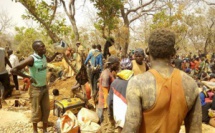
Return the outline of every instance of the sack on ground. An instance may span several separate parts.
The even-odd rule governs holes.
[[[61,124],[60,128],[61,126],[61,132],[64,133],[78,133],[79,128],[78,123],[78,121],[75,115],[70,111],[66,111],[63,116],[62,115],[60,126]]]
[[[100,128],[101,128],[99,124],[98,126],[98,124],[94,122],[89,121],[86,123],[80,124],[80,127],[81,133],[100,133]]]
[[[90,121],[97,123],[99,122],[99,119],[96,113],[96,112],[93,111],[85,108],[82,108],[79,112],[77,116],[79,124],[80,123],[81,124],[86,123]]]

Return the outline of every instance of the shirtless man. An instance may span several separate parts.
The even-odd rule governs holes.
[[[122,132],[125,133],[179,133],[183,120],[185,125],[186,133],[201,133],[202,131],[201,121],[202,117],[201,112],[201,107],[198,88],[196,82],[192,78],[182,71],[178,69],[174,69],[171,65],[171,58],[175,55],[176,51],[174,47],[175,45],[175,37],[174,33],[168,30],[164,29],[160,29],[155,31],[150,35],[148,45],[151,64],[151,69],[145,73],[135,76],[129,81],[126,94],[127,103],[128,105],[125,124]]]

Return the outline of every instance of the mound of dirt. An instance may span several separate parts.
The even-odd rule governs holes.
[[[74,86],[76,82],[74,75],[73,77],[69,78],[68,78],[65,80],[60,80],[58,79],[51,84],[49,88],[49,93],[52,94],[53,89],[58,89],[60,94],[61,95],[65,97],[70,97],[70,94],[72,86]]]

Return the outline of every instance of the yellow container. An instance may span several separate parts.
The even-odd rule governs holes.
[[[79,98],[66,98],[68,99],[63,99],[58,101],[58,100],[55,101],[54,108],[54,112],[53,110],[54,115],[59,116],[61,116],[68,110],[72,111],[73,114],[77,114],[81,108],[85,106],[85,102],[83,101]]]

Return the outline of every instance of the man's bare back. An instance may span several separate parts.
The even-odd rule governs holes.
[[[131,121],[135,121],[139,123],[140,124],[141,122],[139,121],[143,118],[137,117],[141,115],[135,113],[141,113],[144,111],[151,109],[155,103],[157,97],[156,92],[155,79],[151,72],[146,72],[146,73],[138,75],[132,78],[130,82],[129,83],[127,90],[127,99],[132,98],[130,99],[132,103],[132,104],[137,105],[142,107],[140,108],[139,108],[135,106],[128,106],[128,111],[130,107],[134,110],[142,110],[135,112],[131,112],[128,117]],[[195,103],[201,102],[198,96],[199,94],[198,88],[195,81],[192,78],[182,71],[181,70],[182,82],[184,91],[189,113],[190,115],[187,116],[185,120],[186,131],[197,133],[200,131],[199,126],[197,127],[194,126],[197,125],[201,124],[201,108],[200,104],[195,105]],[[186,123],[193,119],[197,119],[190,124]],[[141,105],[139,105],[137,99],[138,99],[141,98]],[[125,129],[131,127],[126,125],[124,127]],[[195,112],[193,112],[192,108],[195,108]],[[127,129],[132,132],[134,130]],[[133,124],[132,122],[130,123],[129,121],[129,124]],[[136,98],[137,94],[139,97]]]
[[[201,112],[201,107],[198,88],[196,83],[190,76],[183,72],[173,68],[171,65],[171,58],[175,55],[176,51],[174,47],[175,43],[175,37],[174,33],[168,30],[164,29],[158,29],[151,33],[148,44],[149,52],[149,57],[151,65],[151,70],[139,75],[134,76],[129,82],[127,88],[126,96],[128,108],[127,106],[126,120],[122,133],[134,133],[139,132],[148,133],[179,132],[182,121],[184,121],[186,130],[187,133],[202,133],[201,125],[201,121],[202,117]],[[170,127],[174,125],[174,128]]]

